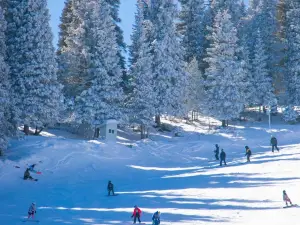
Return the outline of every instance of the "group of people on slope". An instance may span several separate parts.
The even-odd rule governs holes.
[[[140,222],[141,224],[141,216],[142,212],[140,208],[136,205],[135,204],[133,213],[131,217],[132,219],[133,217],[133,223],[135,224],[138,219],[139,224]],[[152,219],[152,225],[159,225],[160,223],[160,211],[157,211],[153,214]]]
[[[222,148],[221,150],[221,154],[219,150],[220,149],[218,145],[219,144],[214,145],[216,146],[215,152],[214,150],[216,160],[220,160],[220,166],[222,166],[223,161],[225,165],[227,165],[226,162],[226,154]]]
[[[134,210],[132,214],[131,218],[133,218],[134,224],[135,224],[137,220],[140,224],[141,222],[141,216],[142,212],[140,208],[135,205],[134,208]],[[153,215],[152,217],[153,225],[159,225],[160,223],[160,212],[158,211],[156,211]],[[110,196],[112,192],[112,195],[115,195],[114,190],[114,186],[112,182],[110,181],[109,181],[107,186],[108,196]]]
[[[218,145],[218,144],[215,145],[216,149],[214,151],[216,160],[220,160],[220,166],[222,166],[223,161],[226,166],[226,154],[222,148],[221,150],[221,154],[219,150],[221,148]],[[274,152],[275,148],[279,153],[279,149],[277,145],[278,143],[276,137],[272,136],[271,137],[270,143],[272,147],[272,152]],[[252,154],[252,152],[248,146],[245,146],[245,150],[246,150],[245,156],[247,157],[247,162],[250,162],[250,158]]]

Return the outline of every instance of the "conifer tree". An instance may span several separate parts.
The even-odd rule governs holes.
[[[53,37],[49,23],[50,17],[47,7],[47,0],[12,0],[7,2],[6,18],[7,22],[6,41],[8,56],[7,61],[10,68],[10,76],[14,99],[18,108],[18,117],[21,123],[27,125],[31,125],[35,127],[41,127],[50,123],[55,123],[58,119],[58,115],[61,99],[60,86],[58,82],[56,73],[57,67],[55,59],[55,51],[52,42]]]
[[[83,19],[84,11],[83,6],[84,0],[66,0],[65,5],[61,19],[60,30],[59,34],[58,57],[58,76],[60,83],[64,85],[63,93],[66,98],[66,101],[70,101],[73,102],[75,98],[81,94],[85,90],[89,87],[89,79],[86,73],[86,61],[84,45],[85,32],[84,27],[84,23]]]
[[[186,101],[185,94],[188,80],[184,68],[184,62],[182,57],[183,51],[177,39],[174,21],[176,16],[176,8],[172,1],[159,0],[155,0],[154,5],[151,5],[151,12],[150,19],[154,25],[155,33],[155,37],[153,45],[154,47],[154,51],[153,70],[155,82],[155,92],[157,98],[156,115],[156,120],[157,124],[160,124],[159,116],[164,114],[173,115],[182,115],[186,113]]]
[[[152,42],[154,34],[153,24],[148,20],[144,20],[141,31],[143,35],[140,37],[141,45],[139,49],[139,55],[137,56],[137,60],[132,66],[131,75],[134,79],[134,86],[132,94],[130,96],[129,106],[131,109],[131,113],[130,113],[134,123],[141,125],[141,134],[142,138],[147,137],[147,133],[148,127],[154,123],[153,119],[156,114],[156,109],[155,109],[157,97],[155,96],[154,75],[152,66],[151,61],[152,63],[154,57],[153,52],[153,47]]]
[[[178,25],[178,30],[182,37],[182,44],[184,48],[185,54],[184,58],[187,63],[191,62],[195,58],[199,62],[199,66],[203,64],[203,59],[205,48],[204,50],[205,38],[205,20],[204,22],[205,16],[205,0],[180,0],[181,6],[181,11],[179,15],[180,21],[181,21]]]
[[[206,79],[205,83],[206,89],[206,93],[205,97],[206,103],[206,113],[223,121],[223,126],[225,126],[225,121],[235,118],[238,118],[240,113],[243,110],[246,99],[245,92],[246,83],[245,85],[244,72],[241,62],[238,58],[238,56],[240,49],[238,45],[237,31],[232,22],[231,21],[231,17],[227,10],[218,13],[215,19],[214,25],[212,28],[212,34],[208,37],[212,43],[210,48],[208,50],[208,56],[205,60],[208,62],[209,66],[206,70]]]
[[[253,85],[254,83],[255,87],[255,99],[254,103],[255,103],[260,106],[270,105],[273,102],[274,98],[272,82],[272,78],[269,71],[268,64],[268,55],[266,52],[266,46],[265,46],[261,36],[260,31],[258,31],[256,42],[254,48],[253,70],[252,71],[254,79]]]
[[[8,142],[8,138],[15,132],[14,127],[11,120],[12,116],[11,111],[13,104],[9,91],[10,91],[10,84],[8,74],[9,70],[5,60],[6,51],[5,38],[6,23],[4,17],[2,8],[0,8],[0,106],[1,104],[0,111],[0,128],[1,126],[0,133],[0,156],[3,155],[7,147]]]
[[[86,71],[88,76],[90,79],[90,86],[87,90],[83,91],[81,95],[76,98],[76,117],[79,122],[83,122],[92,125],[98,125],[108,119],[121,119],[121,111],[123,100],[123,94],[121,86],[121,78],[122,74],[118,59],[118,49],[117,36],[114,22],[111,16],[110,8],[105,0],[91,0],[89,1],[85,1],[83,6],[86,12],[84,17],[85,43],[84,47],[86,51],[87,65]]]
[[[287,51],[286,63],[287,67],[286,79],[288,103],[292,109],[294,106],[298,106],[300,103],[300,63],[300,3],[297,1],[287,0],[287,4],[286,23],[287,27],[286,29]]]

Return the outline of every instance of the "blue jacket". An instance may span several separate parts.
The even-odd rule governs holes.
[[[159,225],[160,223],[160,216],[158,212],[158,211],[154,213],[152,217],[153,225]]]

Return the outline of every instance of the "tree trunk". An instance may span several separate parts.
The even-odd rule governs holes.
[[[44,128],[43,126],[39,131],[37,126],[35,129],[35,131],[34,135],[38,136],[43,130]]]
[[[141,139],[145,139],[146,135],[145,134],[145,125],[141,125],[140,127],[141,133]]]
[[[226,127],[226,120],[222,120],[222,127]]]
[[[24,125],[24,130],[23,130],[25,134],[25,135],[29,135],[29,125],[24,124],[26,125]]]
[[[155,122],[159,128],[161,125],[161,120],[160,115],[156,115],[155,118]]]
[[[100,129],[98,128],[96,128],[94,133],[94,137],[95,139],[99,138],[100,134]]]

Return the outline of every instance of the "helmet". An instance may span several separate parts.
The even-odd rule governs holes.
[[[134,208],[137,208],[137,205],[135,205]]]
[[[32,205],[36,205],[36,203],[34,202],[32,202]]]
[[[283,190],[283,194],[284,193],[287,191]]]

